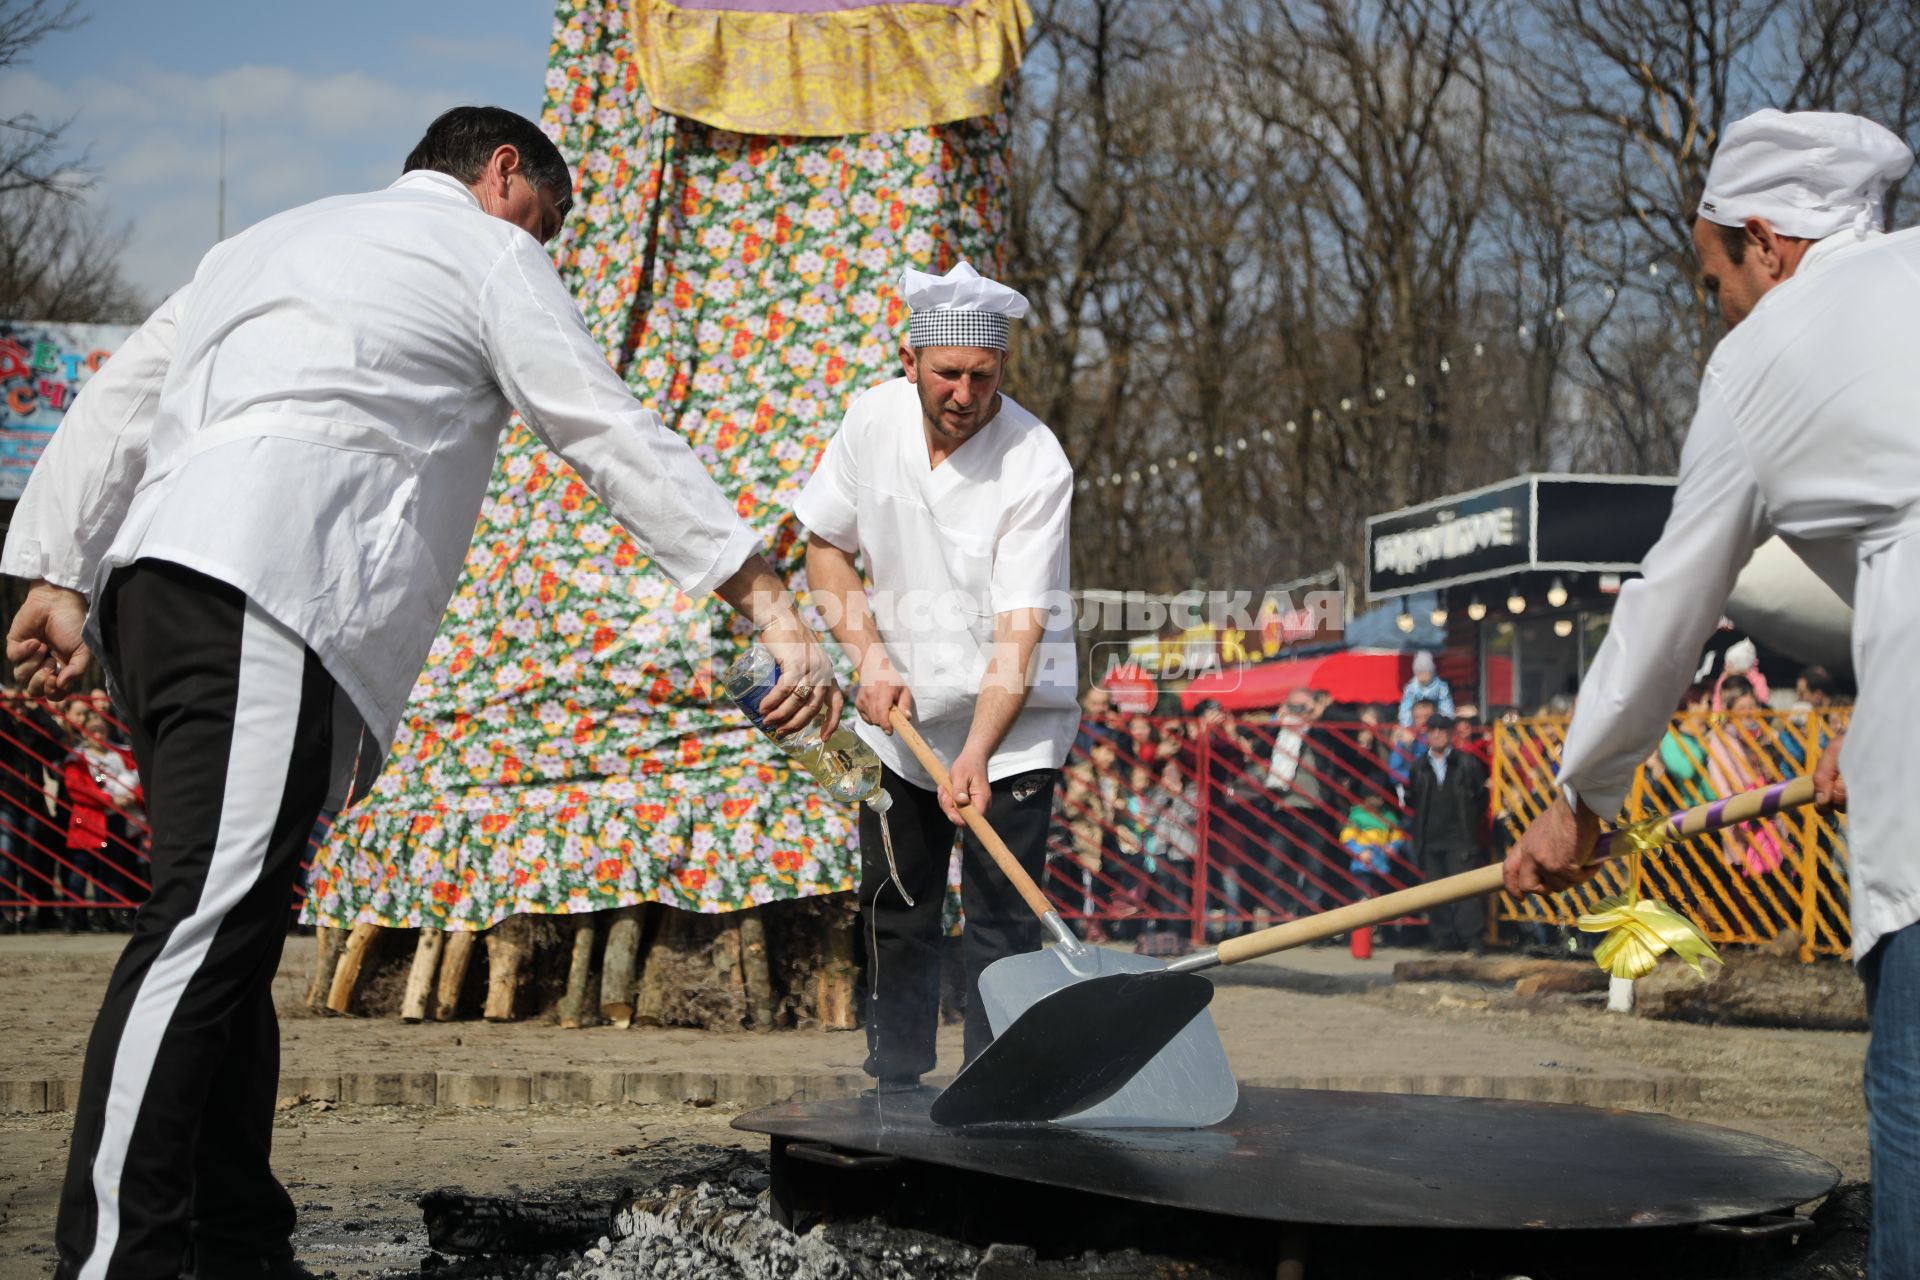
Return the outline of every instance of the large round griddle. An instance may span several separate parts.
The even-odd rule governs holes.
[[[740,1116],[734,1127],[850,1152],[880,1154],[1066,1189],[1248,1219],[1312,1225],[1500,1230],[1582,1230],[1682,1226],[1787,1210],[1826,1194],[1838,1180],[1834,1167],[1795,1147],[1736,1131],[1644,1113],[1508,1100],[1246,1087],[1237,1110],[1221,1125],[1199,1130],[1084,1130],[1046,1124],[945,1128],[927,1118],[932,1093],[779,1104]]]

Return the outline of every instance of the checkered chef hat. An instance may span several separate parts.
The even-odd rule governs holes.
[[[1029,301],[1019,292],[984,277],[965,262],[960,262],[942,277],[908,268],[903,270],[899,288],[902,297],[911,310],[908,340],[910,347],[949,346],[1007,349],[1010,320],[1025,316]]]

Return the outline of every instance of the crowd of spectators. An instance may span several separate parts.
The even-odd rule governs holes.
[[[16,688],[0,689],[0,815],[0,898],[15,900],[0,910],[0,932],[61,931],[125,931],[144,891],[134,873],[142,860],[145,828],[143,794],[131,751],[103,688],[54,708],[27,698]],[[36,899],[41,905],[26,905],[20,899]]]
[[[1053,854],[1070,860],[1086,930],[1091,936],[1135,941],[1143,950],[1176,952],[1193,928],[1193,897],[1203,894],[1207,936],[1218,938],[1430,878],[1459,873],[1503,856],[1518,824],[1492,806],[1493,736],[1477,705],[1459,704],[1423,652],[1398,704],[1338,703],[1323,690],[1296,688],[1275,708],[1238,713],[1210,700],[1185,717],[1156,717],[1120,710],[1106,689],[1091,689],[1083,700],[1083,722],[1059,796]],[[1820,667],[1802,673],[1792,699],[1774,699],[1790,713],[1764,730],[1755,723],[1765,703],[1750,654],[1736,644],[1720,677],[1693,687],[1648,770],[1673,788],[1675,808],[1696,804],[1806,771],[1833,732],[1825,713],[1835,702],[1835,681]],[[1477,949],[1484,943],[1483,904],[1472,902],[1431,915],[1423,929],[1405,934],[1441,950]],[[1729,839],[1727,861],[1751,877],[1778,869],[1790,842],[1782,825],[1760,823]],[[1546,741],[1520,733],[1510,749],[1528,756],[1511,764],[1523,777],[1551,777]],[[1559,693],[1536,708],[1496,707],[1491,721],[1570,717],[1575,698]],[[1202,843],[1207,851],[1204,885],[1196,876]]]
[[[1843,706],[1833,677],[1823,667],[1808,668],[1799,675],[1791,699],[1772,698],[1773,709],[1788,711],[1784,722],[1764,723],[1761,713],[1770,707],[1765,682],[1736,646],[1729,650],[1726,668],[1716,680],[1693,684],[1680,700],[1672,725],[1646,766],[1649,776],[1682,807],[1709,803],[1732,794],[1809,772],[1836,732],[1832,711]],[[1747,823],[1717,839],[1725,863],[1752,880],[1779,870],[1793,845],[1793,834],[1784,818]]]
[[[1400,705],[1340,703],[1325,691],[1301,687],[1271,711],[1241,714],[1209,699],[1190,717],[1157,718],[1116,709],[1110,692],[1094,687],[1083,697],[1083,722],[1059,794],[1054,848],[1092,937],[1135,941],[1144,950],[1176,951],[1191,928],[1191,903],[1197,889],[1208,899],[1208,933],[1217,938],[1403,885],[1486,851],[1485,798],[1490,742],[1473,707],[1458,708],[1425,654]],[[1477,814],[1467,834],[1437,820],[1443,795],[1450,811]],[[1205,885],[1195,883],[1202,840],[1208,854]]]
[[[1514,830],[1488,803],[1493,740],[1475,706],[1458,704],[1423,652],[1398,704],[1337,703],[1325,690],[1297,688],[1276,708],[1238,713],[1210,700],[1187,717],[1158,717],[1116,709],[1110,691],[1095,687],[1083,695],[1083,719],[1057,799],[1053,852],[1079,900],[1067,899],[1093,936],[1135,941],[1143,950],[1173,952],[1186,945],[1196,890],[1204,894],[1209,935],[1216,938],[1471,867],[1503,854]],[[144,800],[130,751],[103,689],[55,708],[0,688],[0,871],[1,931],[124,929],[138,898]],[[1829,712],[1841,704],[1833,676],[1817,666],[1802,672],[1791,695],[1772,698],[1789,715],[1769,728],[1757,723],[1768,699],[1750,654],[1736,643],[1718,676],[1689,689],[1663,742],[1647,763],[1650,778],[1683,808],[1807,771],[1836,731]],[[1776,871],[1792,845],[1791,833],[1778,820],[1749,825],[1722,841],[1726,863],[1750,878]],[[1478,905],[1430,921],[1423,937],[1436,948],[1459,949],[1479,944]],[[1531,714],[1570,716],[1572,697],[1559,694]],[[1528,776],[1551,773],[1550,759],[1519,761]],[[1205,885],[1194,883],[1203,838],[1208,852]],[[1498,708],[1492,719],[1520,719],[1519,708]],[[19,905],[22,896],[57,905]]]

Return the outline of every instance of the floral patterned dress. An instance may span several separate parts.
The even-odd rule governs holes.
[[[482,929],[515,912],[569,913],[655,901],[709,913],[851,888],[857,865],[855,820],[716,697],[715,676],[745,643],[736,619],[714,599],[691,600],[655,570],[572,471],[515,423],[500,453],[463,575],[384,771],[369,793],[338,819],[310,871],[307,920]],[[991,272],[1002,259],[1008,126],[1005,114],[857,136],[798,138],[738,134],[650,109],[641,93],[622,0],[560,0],[542,121],[576,171],[577,206],[558,249],[558,264],[616,370],[687,440],[764,540],[776,569],[793,581],[805,548],[789,508],[855,393],[894,374],[906,310],[892,289],[902,266],[942,272],[963,257]]]

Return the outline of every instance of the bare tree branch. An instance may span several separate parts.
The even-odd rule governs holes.
[[[128,232],[85,204],[42,189],[26,189],[0,195],[0,318],[81,323],[132,322],[144,318],[147,308],[139,293],[125,280],[118,263]]]
[[[93,182],[86,155],[66,155],[63,138],[73,119],[46,120],[30,112],[0,120],[0,195],[31,188],[72,196],[86,189]],[[0,70],[22,63],[27,53],[47,36],[76,29],[85,21],[78,13],[78,0],[0,0]]]
[[[1690,225],[1712,152],[1726,124],[1763,104],[1861,111],[1910,136],[1920,118],[1920,8],[1862,0],[1538,0],[1046,0],[1015,118],[1011,276],[1035,303],[1012,366],[1013,392],[1055,428],[1077,468],[1075,575],[1083,586],[1169,591],[1204,586],[1250,588],[1358,560],[1364,516],[1536,467],[1672,471],[1719,323],[1694,268]]]

